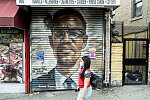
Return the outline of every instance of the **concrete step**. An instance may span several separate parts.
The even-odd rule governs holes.
[[[0,83],[0,93],[25,93],[25,84],[21,83]]]

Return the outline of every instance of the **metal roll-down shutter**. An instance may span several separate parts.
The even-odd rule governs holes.
[[[38,7],[33,7],[31,11],[31,25],[30,29],[31,33],[30,38],[30,49],[31,53],[30,57],[31,79],[31,87],[32,91],[54,90],[65,89],[71,89],[68,87],[69,88],[60,85],[62,81],[64,81],[62,74],[58,73],[60,71],[56,71],[55,67],[57,66],[57,63],[61,64],[58,57],[56,57],[58,51],[59,53],[59,58],[64,59],[68,57],[69,53],[64,54],[63,53],[61,58],[61,52],[64,48],[59,47],[59,50],[55,51],[54,51],[53,47],[57,47],[59,41],[55,38],[56,39],[52,40],[51,41],[49,36],[52,36],[52,32],[49,26],[48,28],[45,19],[50,13],[52,20],[56,11],[63,9],[65,8],[52,8],[42,7],[36,8]],[[89,50],[96,50],[96,57],[95,59],[91,59],[91,68],[94,73],[102,79],[102,77],[104,70],[103,50],[103,46],[104,22],[104,12],[102,9],[98,8],[71,8],[81,13],[83,17],[86,22],[86,33],[85,33],[88,37],[84,48],[82,48],[81,53],[81,55],[79,52],[78,56],[82,57],[83,56],[89,56],[89,51],[92,52]],[[78,82],[78,71],[80,70],[73,69],[77,67],[72,67],[72,68],[69,73],[74,73],[71,77],[74,81]],[[79,60],[77,60],[74,64],[74,66],[79,66]],[[75,43],[79,45],[83,40],[81,41],[76,41],[79,43]],[[50,44],[53,40],[53,46],[52,48],[52,44]],[[54,41],[58,41],[55,44]],[[58,77],[61,80],[57,80]],[[61,68],[62,72],[66,69],[62,70]],[[69,59],[71,59],[72,58],[67,58]],[[53,23],[50,21],[49,21],[49,22]],[[78,85],[78,83],[75,84]],[[71,55],[70,51],[69,52]],[[78,58],[73,58],[76,59]]]

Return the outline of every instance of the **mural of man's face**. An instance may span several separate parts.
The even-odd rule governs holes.
[[[52,37],[50,37],[50,43],[53,50],[53,53],[55,57],[57,60],[57,65],[63,67],[64,70],[66,70],[70,69],[75,65],[76,61],[80,58],[82,49],[84,49],[86,45],[88,37],[84,32],[85,32],[85,28],[83,23],[81,19],[80,20],[78,16],[71,14],[66,14],[68,15],[63,15],[58,17],[54,22],[54,27],[52,33]]]

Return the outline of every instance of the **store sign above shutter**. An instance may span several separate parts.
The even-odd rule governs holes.
[[[23,5],[38,6],[49,6],[49,5],[53,7],[56,6],[66,6],[81,7],[85,6],[88,7],[86,6],[91,7],[112,7],[119,6],[120,4],[120,0],[16,0],[17,5]]]

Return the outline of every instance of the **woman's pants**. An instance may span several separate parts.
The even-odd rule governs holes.
[[[87,100],[88,98],[92,93],[92,87],[90,87],[92,86],[88,87],[86,93],[84,97],[84,100]],[[79,91],[77,100],[80,100],[82,94],[83,88],[80,88],[80,91]]]

